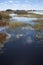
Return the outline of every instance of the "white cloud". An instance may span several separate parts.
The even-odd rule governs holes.
[[[13,3],[13,1],[11,0],[7,1],[10,3]]]
[[[39,5],[41,4],[36,5],[29,3],[28,0],[25,0],[25,3],[22,3],[18,0],[16,0],[14,3],[13,0],[8,0],[10,1],[6,1],[2,3],[0,3],[0,10],[12,9],[15,10],[13,9],[17,10],[16,9],[22,10],[21,9],[25,10],[24,9],[26,10],[31,9],[42,9],[43,7],[43,6]],[[39,8],[39,6],[40,6],[40,7]]]

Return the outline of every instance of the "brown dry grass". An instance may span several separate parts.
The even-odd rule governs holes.
[[[12,28],[16,28],[28,25],[30,24],[26,24],[21,22],[9,22],[9,27]]]
[[[33,13],[30,13],[26,14],[18,14],[19,18],[20,17],[24,16],[23,17],[35,18],[43,18],[43,15]]]
[[[33,20],[33,21],[38,23],[34,25],[34,29],[37,30],[43,30],[43,20],[39,19],[41,20]]]
[[[3,33],[0,33],[0,43],[4,43],[6,40],[7,35]]]
[[[0,26],[3,27],[1,26],[5,26],[9,25],[9,23],[4,21],[5,22],[1,21],[0,22]]]

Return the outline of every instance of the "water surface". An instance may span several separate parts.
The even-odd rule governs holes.
[[[42,65],[43,63],[43,30],[37,31],[30,26],[25,26],[27,27],[20,27],[16,29],[9,29],[9,28],[5,30],[7,34],[8,32],[11,36],[9,40],[7,40],[9,41],[5,43],[3,48],[2,49],[3,53],[0,53],[0,65]],[[33,19],[35,18],[31,18],[19,17],[14,17],[14,18],[9,21],[12,22],[10,21],[14,22],[12,21],[16,22],[14,21],[20,22],[18,21],[23,22],[27,22],[25,23],[29,22],[27,23],[32,25],[37,23],[33,22]],[[39,34],[40,38],[38,36]],[[36,18],[35,19],[36,21]]]

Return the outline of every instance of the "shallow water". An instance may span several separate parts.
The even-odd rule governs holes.
[[[31,12],[34,13],[43,15],[43,10],[37,11],[39,10]]]
[[[7,28],[5,27],[0,27],[0,31],[5,30]]]
[[[15,30],[8,32],[10,31],[6,31],[10,34],[11,34],[11,38],[9,40],[5,45],[4,43],[4,47],[1,49],[3,49],[3,53],[1,54],[0,55],[0,65],[31,65],[34,64],[32,65],[36,64],[40,65],[38,64],[42,63],[43,53],[43,39],[37,39],[36,35],[37,33],[38,32],[34,30],[30,30],[26,28],[22,29],[24,28],[20,28]],[[18,34],[19,37],[17,37]],[[41,60],[40,61],[40,59],[41,59]]]
[[[42,65],[43,64],[43,30],[40,31],[37,31],[32,28],[31,26],[28,26],[28,27],[20,27],[21,28],[13,29],[13,30],[12,29],[9,29],[9,28],[5,30],[5,31],[11,35],[10,39],[8,40],[9,41],[4,44],[4,47],[2,48],[2,51],[3,53],[0,53],[0,65]],[[21,22],[26,22],[26,23],[28,22],[28,23],[33,25],[34,23],[30,23],[31,20],[33,22],[32,20],[34,20],[30,18],[29,20],[28,18],[23,18],[23,17],[21,17],[19,18],[19,17],[16,17],[9,22],[17,20],[18,23],[20,20]],[[39,34],[39,32],[41,33]],[[26,22],[26,21],[28,21]],[[36,24],[36,23],[35,24]],[[41,35],[42,34],[42,35]]]
[[[10,22],[15,22],[13,21],[20,22],[21,22],[33,25],[36,24],[38,24],[32,20],[37,20],[37,18],[33,18],[21,17],[12,17],[10,20]]]

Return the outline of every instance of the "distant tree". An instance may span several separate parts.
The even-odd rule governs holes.
[[[15,13],[20,14],[27,14],[27,11],[23,10],[16,10]]]
[[[12,11],[14,10],[8,9],[5,11]]]

